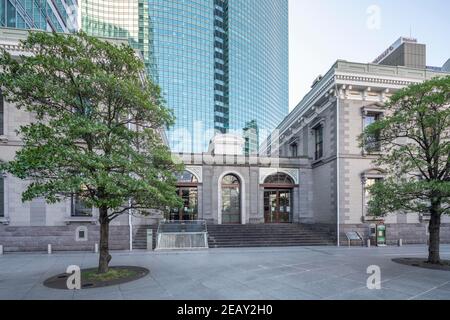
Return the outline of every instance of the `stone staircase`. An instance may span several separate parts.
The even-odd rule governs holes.
[[[139,226],[133,237],[133,249],[138,250],[146,250],[147,248],[147,230],[152,228],[153,232],[153,249],[157,248],[156,247],[156,235],[158,227],[158,225],[148,225],[146,226]]]
[[[318,228],[312,225],[294,224],[257,224],[253,225],[208,225],[209,240],[209,248],[222,248],[253,247],[277,247],[300,246],[324,246],[336,244],[336,238],[334,233],[324,228]]]

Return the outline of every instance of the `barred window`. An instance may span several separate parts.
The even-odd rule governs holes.
[[[5,203],[4,198],[5,200],[4,191],[5,191],[4,184],[4,177],[3,177],[0,172],[0,217],[4,217],[5,213]]]
[[[315,143],[315,160],[318,160],[322,158],[323,156],[323,125],[320,125],[314,129]]]
[[[4,102],[3,95],[1,89],[0,90],[0,135],[4,135]]]
[[[364,145],[365,145],[365,151],[368,153],[375,153],[380,151],[381,150],[381,146],[379,140],[380,137],[378,133],[374,134],[366,137]],[[366,128],[377,121],[381,118],[381,114],[379,113],[375,113],[371,112],[366,115],[364,119],[364,129]]]

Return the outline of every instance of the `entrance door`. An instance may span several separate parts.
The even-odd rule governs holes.
[[[182,188],[178,188],[177,193],[181,198],[183,202],[183,208],[178,208],[172,209],[170,215],[169,220],[174,221],[190,221],[197,220],[198,212],[198,189],[195,187],[184,187]]]
[[[291,198],[292,192],[289,188],[285,190],[266,190],[264,193],[265,222],[268,223],[291,223],[292,202]]]
[[[238,178],[233,175],[228,175],[223,178],[222,185],[222,224],[241,224],[241,215],[240,192],[240,182]]]

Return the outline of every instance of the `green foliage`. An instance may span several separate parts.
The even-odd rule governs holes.
[[[13,161],[3,165],[2,169],[20,178],[29,180],[30,184],[22,196],[24,201],[43,196],[50,203],[55,203],[72,194],[79,194],[89,206],[109,209],[108,221],[129,210],[128,199],[132,199],[130,208],[148,215],[147,209],[164,209],[168,206],[181,206],[180,201],[176,195],[174,172],[182,169],[173,163],[170,151],[163,143],[160,130],[173,124],[174,120],[173,114],[165,108],[159,87],[145,76],[143,63],[129,45],[118,45],[91,37],[83,33],[65,35],[40,32],[31,32],[27,40],[22,42],[23,47],[32,54],[15,59],[5,50],[1,51],[0,62],[3,71],[0,76],[0,82],[6,99],[18,107],[34,114],[36,121],[20,128],[19,133],[25,144]]]
[[[370,137],[377,136],[382,147],[381,155],[374,163],[388,172],[386,179],[370,188],[371,198],[369,205],[369,211],[372,215],[381,216],[394,212],[407,212],[428,213],[440,215],[450,213],[450,76],[433,79],[420,84],[414,84],[395,93],[388,104],[384,107],[385,115],[382,119],[367,127],[360,139],[361,147]]]

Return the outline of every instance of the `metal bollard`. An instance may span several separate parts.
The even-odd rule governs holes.
[[[99,247],[98,243],[95,243],[94,248],[94,253],[98,253],[99,251]]]
[[[3,249],[3,245],[0,245],[0,255],[3,255],[4,250]]]
[[[403,243],[402,239],[399,239],[398,244],[399,247],[402,247]]]
[[[371,246],[371,241],[369,238],[367,241],[367,247],[370,248]]]
[[[47,248],[48,254],[52,254],[52,245],[50,244],[49,243]]]
[[[151,229],[147,229],[147,251],[152,251],[153,249],[153,230]]]

